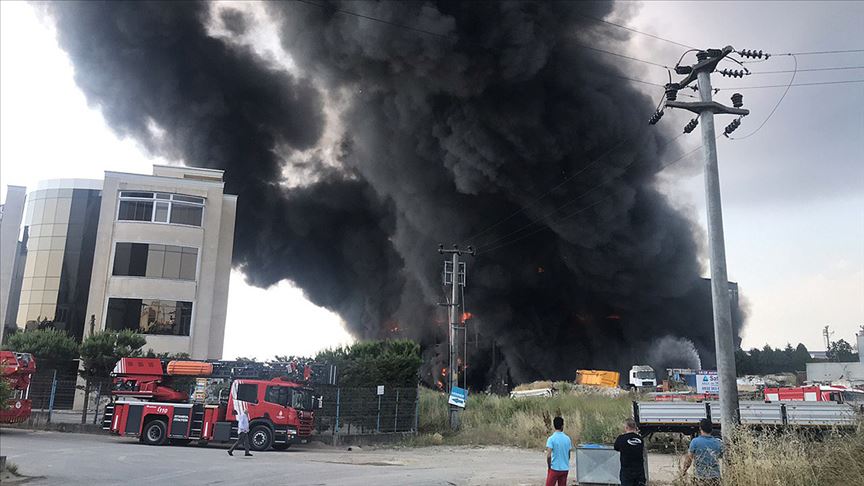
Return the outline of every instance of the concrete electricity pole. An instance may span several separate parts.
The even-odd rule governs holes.
[[[445,260],[443,277],[445,286],[449,284],[451,288],[451,295],[448,303],[444,304],[449,307],[449,362],[447,371],[448,383],[448,393],[452,392],[453,386],[459,386],[459,375],[458,368],[460,360],[459,355],[460,346],[458,340],[460,330],[464,331],[460,309],[460,297],[466,282],[466,266],[464,262],[460,262],[460,257],[463,253],[475,256],[475,250],[469,245],[466,250],[461,250],[455,243],[452,249],[445,249],[443,245],[439,245],[438,252],[445,255],[450,255],[450,261]],[[451,428],[456,431],[460,425],[459,413],[461,408],[450,404],[449,409],[449,417]],[[462,356],[461,361],[464,365],[466,356]]]
[[[725,434],[735,429],[739,423],[739,410],[732,324],[724,240],[714,118],[714,114],[731,114],[739,116],[723,131],[727,136],[740,126],[740,118],[749,114],[749,110],[741,109],[743,97],[737,93],[732,96],[733,107],[728,107],[712,100],[712,89],[710,75],[722,59],[734,51],[728,46],[722,49],[709,49],[697,52],[697,63],[691,66],[676,66],[676,73],[687,76],[677,83],[667,83],[665,107],[686,109],[697,114],[699,119],[694,118],[684,128],[684,133],[691,133],[698,123],[701,127],[705,164],[704,168],[710,256],[711,281],[716,357],[720,385],[721,429]],[[700,97],[700,102],[684,102],[676,101],[678,91],[696,80]],[[655,124],[662,116],[662,111],[657,111],[648,123]]]

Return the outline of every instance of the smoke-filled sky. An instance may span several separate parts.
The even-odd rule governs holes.
[[[464,239],[522,207],[518,215],[469,242],[491,251],[473,261],[467,298],[485,334],[495,337],[517,380],[555,372],[556,364],[618,366],[623,357],[646,357],[646,344],[667,335],[692,338],[698,349],[711,350],[710,322],[704,322],[704,301],[697,296],[704,235],[698,228],[703,216],[698,157],[656,174],[667,163],[699,145],[695,133],[676,145],[661,147],[687,120],[684,116],[666,116],[654,131],[616,148],[617,140],[638,135],[660,92],[603,75],[622,75],[664,83],[664,71],[576,48],[567,39],[672,65],[682,49],[614,28],[577,15],[609,18],[695,46],[732,44],[737,47],[791,52],[856,47],[856,22],[864,13],[859,4],[795,4],[779,13],[773,5],[653,3],[612,12],[609,4],[518,8],[518,5],[438,8],[427,4],[349,4],[349,9],[446,36],[444,39],[294,2],[259,9],[260,4],[220,4],[220,13],[202,5],[166,10],[131,4],[95,9],[56,3],[39,25],[26,4],[3,4],[2,80],[2,184],[33,183],[50,171],[58,175],[98,177],[103,169],[148,172],[150,160],[178,161],[227,169],[228,189],[245,199],[238,224],[235,264],[259,287],[288,279],[296,283],[314,303],[337,311],[357,337],[399,334],[434,343],[438,335],[436,243]],[[801,341],[819,349],[821,326],[831,323],[837,337],[847,337],[864,321],[864,172],[861,167],[862,84],[795,88],[758,135],[720,145],[729,272],[750,304],[744,346]],[[252,288],[235,271],[230,298],[226,354],[267,356],[290,351],[307,353],[348,339],[331,314],[308,304],[285,280],[267,291]],[[767,114],[782,92],[776,89],[744,90],[745,103],[755,113],[738,130],[749,134]],[[864,55],[799,57],[799,67],[864,65]],[[729,24],[696,28],[684,20],[706,8],[730,19]],[[781,84],[786,74],[715,81],[716,87]],[[799,73],[797,80],[860,79],[863,70]],[[510,234],[538,217],[551,229]],[[573,180],[537,204],[529,204],[547,189],[572,176]],[[616,179],[582,200],[569,201],[613,175]],[[787,57],[758,65],[774,71],[791,67]],[[606,150],[616,147],[615,156],[596,166],[587,165]],[[47,26],[59,19],[59,44]],[[542,354],[550,341],[568,343]],[[169,136],[154,137],[153,122]],[[809,27],[789,36],[797,23]]]

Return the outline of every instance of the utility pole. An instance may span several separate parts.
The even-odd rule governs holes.
[[[823,329],[823,335],[825,339],[826,352],[830,350],[830,336],[834,333],[829,330],[829,325],[826,325]]]
[[[445,249],[443,244],[439,244],[438,253],[450,256],[450,261],[444,260],[443,285],[450,285],[451,295],[448,303],[442,305],[449,306],[449,362],[447,371],[448,385],[448,394],[452,392],[454,386],[459,387],[459,375],[458,366],[460,362],[459,354],[460,348],[458,341],[460,331],[464,333],[465,329],[460,310],[461,303],[460,299],[462,291],[466,283],[466,266],[464,262],[460,262],[460,256],[464,254],[475,255],[475,250],[469,245],[466,250],[459,249],[458,245],[453,245],[452,249]],[[460,419],[459,415],[461,408],[454,405],[449,405],[449,419],[451,428],[456,431],[460,425]],[[463,354],[461,361],[464,366],[465,358]]]
[[[714,122],[714,114],[731,114],[740,116],[727,126],[723,133],[727,136],[740,126],[740,118],[749,114],[749,110],[743,109],[743,97],[737,93],[732,96],[733,107],[728,107],[713,101],[710,75],[716,68],[719,62],[734,51],[730,45],[722,49],[710,49],[698,51],[696,64],[689,66],[676,66],[676,73],[687,76],[679,82],[667,84],[665,107],[686,109],[697,114],[699,119],[694,118],[684,128],[684,133],[691,133],[698,123],[701,127],[703,145],[707,216],[710,256],[711,282],[716,359],[720,385],[721,430],[725,435],[735,430],[740,421],[735,362],[733,334],[722,218],[718,163]],[[697,80],[700,102],[684,102],[676,101],[678,90],[682,89]],[[662,111],[657,111],[648,123],[655,124],[662,116]]]

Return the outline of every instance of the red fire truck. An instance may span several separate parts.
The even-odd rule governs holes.
[[[113,395],[119,399],[107,406],[102,424],[104,429],[121,436],[136,437],[145,444],[152,445],[224,442],[235,440],[238,436],[236,414],[244,408],[250,418],[250,447],[257,451],[289,448],[293,443],[306,443],[314,428],[314,408],[320,407],[320,398],[315,396],[310,385],[314,383],[335,383],[335,369],[331,366],[298,363],[298,361],[258,363],[231,361],[166,361],[154,358],[122,358],[115,367]]]
[[[864,391],[839,385],[811,385],[813,386],[770,388],[764,388],[764,395],[765,401],[809,401],[845,403],[856,405],[864,404]]]
[[[0,351],[0,378],[10,384],[12,389],[12,396],[7,402],[5,408],[0,407],[0,423],[19,423],[27,420],[31,414],[31,402],[29,396],[31,377],[36,372],[36,361],[29,353],[20,353],[9,351]]]

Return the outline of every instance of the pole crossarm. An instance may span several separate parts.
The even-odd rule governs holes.
[[[729,107],[715,101],[705,102],[693,102],[671,101],[666,101],[664,106],[671,108],[678,108],[685,109],[698,114],[704,111],[708,111],[717,114],[728,114],[744,116],[749,115],[750,111],[747,109]]]

